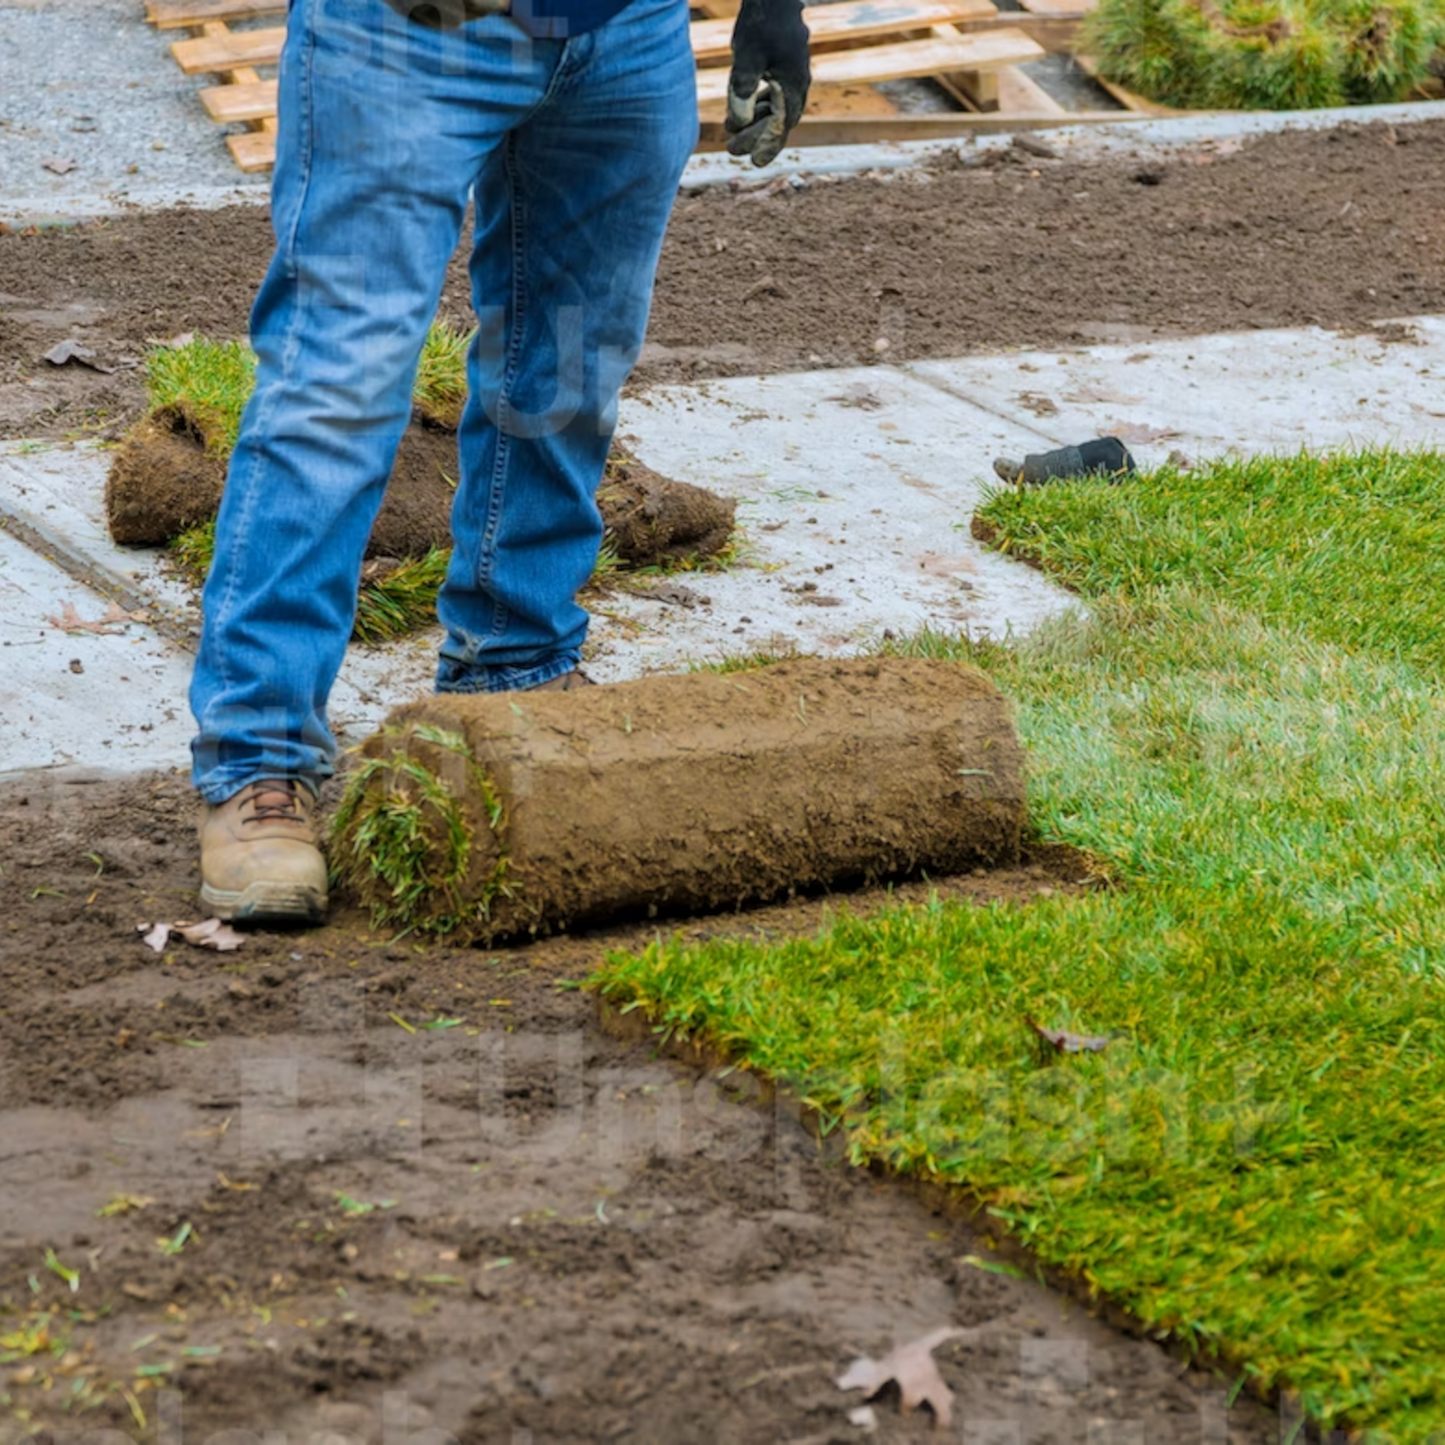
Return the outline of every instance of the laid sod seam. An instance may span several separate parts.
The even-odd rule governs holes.
[[[842,1129],[852,1156],[971,1188],[1045,1266],[1066,1272],[1154,1329],[1228,1362],[1260,1392],[1292,1388],[1319,1422],[1362,1429],[1372,1442],[1425,1442],[1445,1431],[1445,1152],[1445,718],[1437,561],[1445,547],[1445,459],[1374,451],[1335,459],[1285,458],[996,495],[982,511],[1003,542],[1076,586],[1089,607],[1010,647],[925,634],[896,649],[980,664],[1013,699],[1032,758],[1031,815],[1037,834],[1106,858],[1128,886],[1018,907],[945,903],[838,920],[814,938],[782,943],[662,940],[640,955],[612,955],[593,982],[608,996],[787,1085]],[[1102,1052],[1043,1059],[1027,1019],[1112,1040]]]

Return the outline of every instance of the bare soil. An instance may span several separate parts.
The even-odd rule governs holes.
[[[861,1402],[831,1382],[847,1363],[947,1323],[964,1331],[936,1355],[959,1400],[953,1438],[1061,1445],[1104,1440],[1262,1445],[1277,1438],[1273,1416],[1245,1398],[1226,1411],[1222,1384],[1032,1281],[998,1273],[989,1226],[842,1161],[816,1141],[792,1100],[767,1100],[748,1074],[699,1070],[659,1053],[652,1037],[598,1029],[594,1000],[571,986],[611,949],[644,947],[657,924],[561,936],[522,949],[464,950],[380,934],[342,907],[328,927],[300,935],[253,935],[241,951],[220,956],[179,945],[157,959],[135,935],[136,922],[190,916],[195,885],[190,792],[180,777],[76,784],[51,778],[0,791],[5,944],[0,957],[0,1334],[9,1344],[49,1316],[46,1348],[0,1365],[0,1441],[65,1441],[102,1426],[172,1445],[240,1427],[270,1441],[415,1442],[757,1442],[937,1440],[926,1411],[906,1417],[883,1398],[871,1437],[845,1419]],[[1071,853],[1046,850],[1002,871],[903,885],[891,895],[1024,905],[1041,890],[1089,887],[1087,868]],[[806,934],[838,906],[869,910],[890,896],[878,890],[672,924],[689,937]]]
[[[1169,156],[1050,160],[1018,149],[981,153],[964,148],[914,179],[786,182],[752,191],[711,190],[679,199],[662,260],[648,342],[632,384],[889,360],[1299,324],[1362,329],[1383,318],[1445,308],[1445,228],[1440,223],[1439,178],[1445,168],[1445,121],[1397,127],[1378,124],[1272,135],[1244,145],[1203,146]],[[270,254],[269,222],[261,207],[209,212],[178,210],[0,239],[0,437],[124,427],[142,407],[141,380],[134,368],[103,376],[73,361],[58,369],[41,360],[46,349],[74,334],[110,366],[139,360],[148,339],[199,330],[219,336],[244,335],[249,306]],[[460,254],[445,289],[444,311],[467,325],[469,288]]]

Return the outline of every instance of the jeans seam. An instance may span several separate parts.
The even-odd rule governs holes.
[[[501,516],[509,462],[511,434],[508,428],[509,395],[516,379],[525,327],[525,288],[523,284],[525,257],[525,206],[516,172],[515,136],[509,136],[503,150],[503,169],[508,184],[511,215],[511,296],[512,318],[506,363],[497,403],[497,444],[486,528],[483,534],[478,572],[480,580],[490,582],[491,557]],[[496,638],[505,630],[507,611],[505,606],[494,600],[490,636]]]
[[[301,219],[309,193],[314,152],[314,111],[311,54],[314,49],[314,28],[309,0],[302,0],[303,17],[302,44],[305,50],[300,93],[303,101],[297,128],[304,141],[300,147],[298,197],[284,243],[278,236],[278,245],[284,245],[287,258],[287,274],[294,286],[298,269],[295,260]],[[233,549],[244,546],[251,533],[251,520],[257,501],[256,470],[261,464],[257,449],[252,447],[245,483],[241,488],[242,506],[241,525],[232,529]],[[233,610],[241,570],[232,559],[226,585],[217,605],[218,619],[228,618]],[[290,326],[282,345],[283,370],[289,370],[298,348],[300,328],[300,307],[293,307]],[[265,435],[278,398],[275,387],[261,401],[261,409],[251,430],[254,435]],[[235,685],[227,653],[223,648],[217,662],[217,668],[225,688]]]
[[[302,16],[302,39],[297,60],[303,61],[300,91],[302,99],[301,134],[305,137],[300,159],[300,177],[297,203],[284,244],[288,260],[288,274],[294,278],[296,274],[295,256],[301,219],[311,187],[314,153],[314,54],[316,47],[314,16],[311,0],[299,0]]]

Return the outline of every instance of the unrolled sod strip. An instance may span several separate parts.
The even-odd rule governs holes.
[[[616,916],[728,908],[820,885],[839,885],[925,871],[940,874],[1017,859],[1024,808],[1024,758],[1007,701],[982,674],[958,664],[898,659],[797,660],[749,672],[671,676],[572,691],[434,697],[401,708],[362,748],[333,829],[330,853],[339,884],[369,906],[379,921],[481,941]]]

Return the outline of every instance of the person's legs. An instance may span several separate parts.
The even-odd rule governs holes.
[[[529,689],[577,666],[588,618],[574,598],[595,565],[602,527],[594,496],[611,442],[617,396],[642,343],[662,237],[697,130],[694,66],[682,0],[636,0],[601,28],[569,40],[544,103],[507,139],[499,168],[477,182],[473,287],[480,328],[469,358],[469,398],[461,429],[461,479],[453,513],[454,553],[437,609],[447,631],[436,684],[440,692]]]
[[[258,378],[232,462],[217,525],[215,557],[203,596],[205,621],[190,695],[199,730],[193,746],[195,785],[211,809],[203,836],[203,898],[218,910],[239,916],[312,916],[324,899],[324,877],[309,820],[311,789],[331,772],[334,749],[325,708],[352,626],[361,558],[410,409],[415,366],[461,226],[469,188],[508,131],[542,101],[563,48],[557,41],[517,46],[515,27],[499,17],[444,34],[411,25],[380,0],[294,0],[281,73],[281,129],[272,205],[278,248],[252,314]],[[301,884],[257,891],[259,859],[277,880],[287,855]],[[299,780],[306,787],[267,791],[256,807],[252,787],[260,780]],[[270,839],[277,849],[247,847]]]

